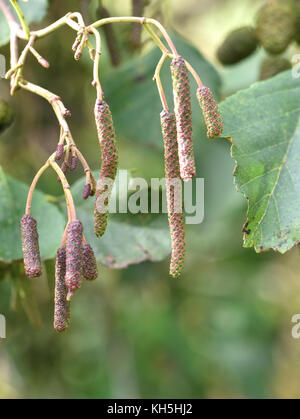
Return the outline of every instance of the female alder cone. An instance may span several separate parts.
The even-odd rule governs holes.
[[[118,152],[116,143],[115,132],[113,124],[112,117],[109,107],[104,100],[97,100],[95,106],[95,118],[101,150],[102,158],[100,174],[100,181],[97,187],[96,194],[94,217],[95,215],[94,225],[95,233],[99,238],[104,234],[107,226],[107,207],[111,190],[112,184],[115,179],[117,173],[118,159]]]
[[[192,134],[192,117],[191,106],[190,87],[188,73],[183,57],[177,57],[172,60],[171,65],[171,69],[173,84],[174,105],[175,111],[177,131],[180,172],[181,177],[184,181],[188,181],[195,176],[195,165],[193,149]]]
[[[24,261],[25,270],[26,274],[29,278],[33,278],[41,276],[42,269],[40,255],[38,237],[37,227],[37,223],[35,219],[30,215],[25,215],[20,219],[21,227],[21,232],[22,246]]]
[[[168,209],[168,215],[172,247],[172,252],[170,266],[170,275],[174,277],[178,277],[183,267],[185,252],[185,243],[184,220],[181,205],[181,193],[177,197],[175,191],[177,183],[172,183],[172,179],[174,179],[181,184],[180,179],[180,175],[176,129],[176,119],[174,114],[167,111],[161,111],[161,120],[162,132],[164,143],[165,168],[166,186]],[[180,199],[180,203],[176,202]],[[179,210],[176,209],[180,206]]]
[[[61,332],[65,330],[69,326],[70,316],[70,304],[67,300],[67,294],[68,290],[65,282],[66,268],[66,252],[65,248],[60,248],[57,252],[56,260],[55,281],[55,295],[54,318],[54,327],[57,332]]]
[[[237,29],[229,33],[222,44],[218,49],[217,54],[219,61],[224,65],[232,65],[244,59],[250,55],[256,50],[258,43],[256,38],[254,29],[249,26],[245,26]]]
[[[85,243],[83,246],[82,261],[82,271],[83,275],[86,280],[94,280],[97,278],[98,274],[97,264],[96,261],[93,249],[92,248],[89,244]]]
[[[260,80],[265,80],[275,76],[276,75],[284,71],[291,69],[292,66],[290,61],[287,59],[283,57],[277,56],[271,56],[273,57],[268,57],[262,62],[260,70]]]
[[[222,134],[223,126],[222,119],[219,111],[218,106],[214,99],[213,95],[210,89],[206,86],[202,86],[197,89],[197,98],[201,107],[207,128],[207,137],[210,138],[218,137]]]
[[[258,11],[257,22],[256,35],[263,48],[271,54],[279,54],[285,51],[294,37],[295,31],[295,20],[290,6],[285,4],[277,4],[274,2],[264,6]]]
[[[69,223],[67,228],[66,239],[66,275],[65,280],[67,286],[72,292],[81,287],[81,278],[82,256],[82,237],[83,229],[82,225],[80,221],[76,220]]]

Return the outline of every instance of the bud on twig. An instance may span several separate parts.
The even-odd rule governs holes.
[[[207,137],[210,138],[218,137],[222,134],[223,126],[222,119],[216,102],[210,89],[206,86],[202,86],[197,89],[197,98],[201,107],[207,128]]]
[[[104,100],[97,100],[95,106],[95,118],[101,150],[102,160],[100,174],[100,179],[107,178],[114,180],[116,176],[118,163],[118,152],[116,143],[115,132],[113,124],[112,117],[109,107]],[[107,191],[107,187],[105,186],[96,191],[95,209],[94,213],[95,219],[94,228],[95,226],[95,234],[100,238],[104,233],[107,226],[107,212],[100,212],[97,208],[97,200],[103,193]],[[108,205],[108,198],[107,203]]]
[[[66,252],[65,248],[60,248],[57,252],[56,260],[55,281],[55,295],[54,318],[54,327],[57,332],[62,332],[69,326],[70,316],[70,304],[67,300],[67,294],[68,290],[65,282],[66,266]]]
[[[175,115],[167,111],[161,111],[161,122],[164,145],[165,166],[166,188],[168,208],[168,215],[172,247],[172,252],[170,266],[170,275],[174,277],[179,276],[183,266],[185,253],[185,241],[184,220],[182,210],[176,213],[175,192],[169,181],[172,179],[180,179],[180,172],[178,154],[178,150]]]
[[[29,278],[33,278],[41,276],[42,269],[40,255],[38,239],[37,223],[35,219],[30,215],[25,215],[20,219],[21,227],[21,232],[22,246],[24,261],[25,270],[26,274]]]
[[[81,277],[82,255],[82,238],[83,228],[81,222],[76,220],[69,223],[66,234],[66,285],[71,291],[75,291],[76,289],[80,288],[81,284]]]
[[[82,267],[82,271],[83,275],[86,280],[94,280],[96,279],[98,275],[98,271],[97,264],[93,249],[92,248],[87,242],[83,246]]]
[[[74,171],[76,168],[78,163],[78,159],[76,155],[74,155],[76,154],[72,155],[70,165],[70,171]]]
[[[195,166],[192,136],[192,118],[191,105],[190,86],[188,73],[184,59],[181,57],[177,57],[172,60],[171,65],[171,69],[173,84],[174,106],[176,119],[177,131],[178,145],[179,161],[181,177],[184,181],[188,181],[195,176]]]
[[[88,199],[89,195],[90,197],[91,191],[91,185],[92,184],[89,183],[85,184],[82,195],[83,199],[86,199],[84,200]]]
[[[62,144],[58,144],[57,147],[56,154],[55,158],[57,159],[55,160],[59,160],[63,157],[64,149],[64,145]]]

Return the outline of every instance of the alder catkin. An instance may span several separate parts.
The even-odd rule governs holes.
[[[114,181],[117,173],[118,159],[118,152],[116,143],[115,132],[113,124],[112,117],[108,104],[103,100],[97,100],[95,106],[95,117],[102,158],[100,174],[100,180],[97,186],[96,193],[94,217],[94,229],[97,237],[101,237],[105,232],[107,225],[108,215],[106,211],[111,190],[108,190],[107,181],[111,180],[110,184]],[[105,205],[105,209],[102,202],[104,194],[108,195],[104,201]]]
[[[65,282],[66,268],[66,248],[61,248],[57,250],[56,260],[55,275],[55,287],[54,310],[54,329],[58,332],[62,332],[69,326],[70,318],[70,304],[67,300],[67,295],[68,289]]]
[[[55,158],[57,159],[55,160],[59,160],[63,157],[64,151],[64,145],[62,144],[58,144],[57,147],[56,154]]]
[[[218,106],[216,102],[210,89],[206,86],[202,86],[197,89],[196,95],[203,113],[207,129],[207,137],[210,138],[218,137],[222,134],[223,126],[222,120]]]
[[[26,275],[30,278],[34,278],[40,276],[42,272],[42,268],[40,254],[38,238],[37,223],[35,219],[30,215],[25,215],[20,219],[21,229],[21,233],[22,247],[24,260],[24,264]]]
[[[70,165],[70,171],[74,171],[76,169],[78,162],[78,157],[76,155],[72,155]]]
[[[98,271],[97,264],[93,249],[92,248],[88,243],[83,244],[82,263],[82,273],[85,279],[88,280],[94,280],[96,279],[98,275]]]
[[[82,194],[83,199],[86,199],[84,200],[88,199],[89,195],[90,197],[91,191],[91,184],[89,183],[87,184],[85,184]]]
[[[174,114],[167,111],[162,111],[160,115],[161,121],[162,132],[164,143],[165,172],[166,182],[166,187],[168,210],[168,216],[172,247],[172,252],[170,266],[170,275],[174,277],[179,276],[183,266],[185,254],[185,242],[184,219],[181,208],[180,212],[176,211],[176,202],[175,204],[176,195],[174,190],[175,186],[170,182],[173,179],[178,179],[178,183],[180,180],[180,172],[178,154],[177,136],[176,127],[176,119]],[[181,196],[176,198],[181,200]]]
[[[69,223],[66,234],[66,276],[65,278],[67,286],[72,292],[81,287],[81,278],[82,256],[82,248],[83,228],[81,222],[76,220]]]
[[[175,57],[171,63],[171,69],[173,84],[174,105],[176,120],[178,144],[178,148],[180,171],[181,177],[184,181],[188,181],[195,176],[195,166],[192,136],[192,118],[191,103],[190,86],[188,73],[184,59],[181,57]]]

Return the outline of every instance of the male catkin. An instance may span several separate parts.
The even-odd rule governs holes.
[[[95,233],[99,238],[105,233],[108,218],[107,213],[107,206],[109,202],[109,196],[112,188],[109,188],[108,196],[103,203],[102,198],[108,190],[107,181],[114,181],[117,173],[118,161],[118,153],[112,117],[108,104],[103,100],[97,100],[95,106],[95,118],[101,151],[102,159],[100,173],[100,181],[97,187],[96,193],[94,217],[94,227]]]
[[[223,126],[222,119],[216,102],[210,89],[206,86],[202,86],[197,89],[196,95],[203,113],[207,129],[207,137],[210,138],[218,137],[222,134]]]
[[[93,249],[92,248],[88,243],[83,244],[82,265],[82,271],[83,275],[86,280],[94,280],[96,279],[98,275],[98,271],[97,264]]]
[[[192,136],[192,118],[191,103],[190,86],[188,73],[184,59],[181,57],[175,57],[171,63],[171,69],[173,84],[174,105],[176,120],[178,144],[178,152],[181,178],[186,182],[195,176],[195,166]]]
[[[183,267],[185,252],[185,243],[184,220],[182,209],[181,212],[177,212],[178,202],[175,202],[178,198],[171,183],[172,178],[180,180],[180,172],[178,154],[177,136],[176,129],[176,119],[174,114],[167,111],[162,111],[160,116],[161,120],[162,132],[164,143],[165,172],[166,182],[166,187],[168,210],[168,215],[172,247],[172,252],[170,266],[170,275],[174,277],[178,277]]]
[[[26,275],[30,278],[40,277],[42,270],[38,238],[37,223],[35,219],[30,215],[25,215],[20,219],[21,229],[21,234],[22,246],[24,261]]]
[[[56,260],[55,277],[55,287],[54,310],[54,329],[58,332],[62,332],[69,326],[70,318],[70,304],[67,300],[67,295],[68,289],[65,282],[66,268],[66,248],[61,248],[57,250]]]
[[[81,287],[81,278],[82,256],[82,238],[83,228],[81,222],[76,220],[69,223],[66,234],[66,275],[65,280],[67,286],[72,292]]]

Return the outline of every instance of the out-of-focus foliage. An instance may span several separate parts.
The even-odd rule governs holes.
[[[195,135],[195,146],[198,177],[205,177],[205,218],[203,224],[187,227],[187,257],[182,277],[178,282],[168,279],[168,260],[157,263],[146,262],[120,270],[112,270],[100,265],[99,279],[93,283],[85,283],[73,303],[71,328],[61,336],[53,331],[53,260],[45,262],[44,278],[23,282],[21,266],[0,264],[0,312],[7,318],[7,340],[0,340],[0,397],[299,397],[300,364],[300,341],[291,337],[291,318],[300,309],[299,252],[296,248],[282,256],[273,253],[257,254],[252,250],[241,248],[241,231],[246,211],[246,200],[234,189],[232,173],[235,164],[230,156],[230,145],[224,140],[208,141],[204,135]],[[52,64],[48,71],[42,70],[33,60],[28,62],[26,76],[60,95],[72,112],[71,125],[75,139],[95,170],[99,167],[98,143],[92,115],[95,96],[91,85],[91,62],[86,55],[80,63],[74,63],[70,49],[74,39],[73,31],[66,29],[40,41],[39,50]],[[1,165],[8,174],[28,184],[39,167],[55,149],[59,132],[48,104],[26,92],[19,92],[9,100],[7,82],[0,80],[1,95],[10,102],[16,113],[15,125],[0,136]],[[208,57],[213,58],[217,46],[225,33],[241,24],[252,24],[252,17],[263,1],[213,0],[173,0],[153,1],[151,7],[163,5],[167,24],[173,22],[173,29],[183,34]],[[127,138],[128,130],[119,133],[120,167],[146,179],[163,176],[163,159],[161,150]],[[259,64],[263,57],[259,52],[245,64],[221,73],[224,96],[257,80]],[[87,2],[52,0],[47,19],[41,24],[46,25],[63,15],[68,10],[75,10]],[[43,192],[60,197],[61,189],[54,174],[41,178],[40,187]],[[130,41],[130,31],[123,25],[116,29],[118,37],[123,39],[124,65],[129,66],[132,57],[126,48]],[[113,0],[103,2],[115,14],[130,14],[130,1]],[[107,52],[104,45],[101,68],[107,92],[112,70]],[[194,122],[196,134],[202,123],[201,110],[195,107]],[[117,107],[120,90],[109,93],[109,104]],[[153,84],[149,82],[150,96],[158,95]],[[149,106],[149,118],[155,125],[155,115]],[[75,181],[83,175],[79,170],[70,179]],[[90,13],[95,9],[97,0],[91,2]],[[127,106],[131,107],[135,97],[130,96]],[[8,56],[8,48],[0,51]],[[38,330],[40,319],[44,325]],[[163,15],[155,12],[161,21]],[[33,328],[33,318],[38,320]],[[30,319],[24,315],[24,307]]]

